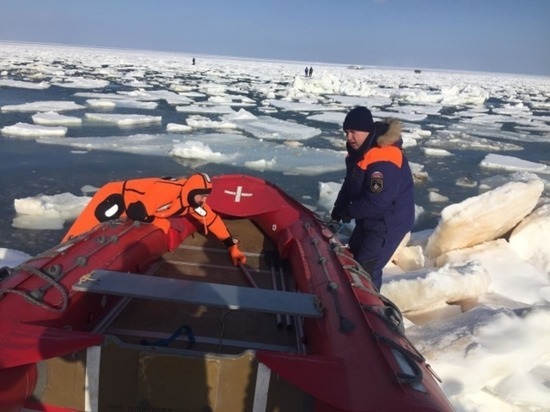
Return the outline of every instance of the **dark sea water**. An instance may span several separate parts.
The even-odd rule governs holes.
[[[12,228],[12,221],[16,214],[13,204],[14,199],[35,196],[41,194],[51,195],[68,192],[82,196],[81,188],[85,185],[100,186],[109,181],[146,176],[184,176],[198,171],[171,157],[147,156],[107,151],[93,150],[84,155],[72,153],[74,148],[64,146],[40,144],[32,138],[20,138],[0,136],[0,234],[0,247],[19,250],[33,255],[57,244],[65,231],[53,230],[33,230]],[[227,173],[243,173],[255,175],[275,182],[297,198],[315,199],[318,195],[318,181],[338,180],[340,174],[332,174],[310,177],[261,172],[245,168],[239,168],[228,165],[208,164],[199,169],[211,175]],[[122,128],[114,126],[90,126],[85,123],[81,126],[69,128],[70,137],[131,135],[136,133],[157,134],[166,133],[166,124],[182,118],[173,107],[164,102],[155,110],[119,109],[109,113],[140,113],[153,116],[163,116],[163,123],[149,126]],[[9,88],[0,89],[0,105],[9,105],[35,101],[50,101],[69,100],[85,106],[85,100],[74,96],[79,90],[62,88],[53,86],[45,90],[33,90]],[[31,116],[35,113],[6,112],[0,114],[0,128],[20,122],[33,124]],[[83,117],[84,111],[70,111],[70,116]]]
[[[85,185],[100,186],[111,180],[120,180],[143,176],[185,176],[196,171],[186,163],[172,157],[146,156],[94,150],[84,154],[74,154],[72,148],[63,146],[40,144],[31,138],[0,137],[0,247],[19,250],[34,255],[57,244],[64,234],[64,230],[38,230],[18,229],[11,226],[15,214],[13,200],[42,194],[51,195],[68,192],[82,196],[81,188]],[[405,149],[410,161],[423,165],[430,179],[416,184],[416,204],[426,211],[419,217],[414,231],[436,227],[441,208],[478,194],[479,188],[456,186],[456,180],[464,177],[477,182],[500,173],[509,173],[480,168],[479,163],[488,153],[484,151],[461,148],[448,157],[426,156],[420,145]],[[334,172],[313,176],[297,176],[290,173],[265,172],[219,164],[208,164],[199,169],[212,175],[226,173],[244,173],[254,175],[274,182],[304,204],[315,206],[318,198],[318,182],[339,182],[344,172]],[[157,110],[117,109],[108,113],[129,113],[162,116],[162,123],[128,128],[92,125],[85,123],[81,126],[69,128],[67,135],[71,137],[132,135],[137,133],[156,134],[166,133],[166,123],[181,122],[181,113],[164,101],[160,101]],[[36,101],[50,101],[68,100],[85,106],[86,98],[75,96],[78,91],[89,91],[52,86],[45,90],[23,89],[8,87],[0,88],[0,106]],[[269,115],[284,120],[289,120],[321,129],[324,136],[343,137],[339,126],[307,119],[307,113],[281,111]],[[522,146],[521,152],[507,152],[504,154],[535,162],[550,163],[550,143],[513,142]],[[0,128],[21,122],[32,123],[32,113],[22,112],[0,112]],[[446,127],[449,123],[448,117],[431,115],[417,124],[425,129]],[[441,191],[450,201],[439,203],[429,201],[429,190]],[[303,144],[315,147],[327,147],[327,139],[313,138]],[[70,111],[69,116],[83,117],[86,110]],[[260,115],[255,107],[249,107],[247,111]],[[491,101],[492,106],[498,107],[499,101]],[[120,86],[113,86],[111,91],[117,90]],[[258,101],[258,97],[251,94],[251,98]],[[102,88],[101,93],[110,92]],[[550,113],[540,113],[547,117]]]

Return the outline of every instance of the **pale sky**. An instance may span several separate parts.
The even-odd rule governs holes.
[[[248,0],[231,1],[223,0],[163,0],[155,1],[133,0],[105,0],[85,1],[63,0],[0,0],[0,40],[173,51],[189,53],[270,59],[382,66],[482,71],[550,75],[550,0]]]

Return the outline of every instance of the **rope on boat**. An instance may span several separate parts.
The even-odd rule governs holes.
[[[218,349],[218,353],[221,353],[223,347],[223,343],[225,328],[225,318],[227,315],[237,311],[229,309],[222,316],[220,320],[221,325],[219,337]]]
[[[367,310],[380,318],[394,330],[404,337],[403,317],[400,311],[396,305],[386,297],[378,292],[374,287],[370,288],[366,288],[360,280],[355,276],[358,276],[369,282],[369,284],[373,285],[371,276],[351,255],[342,252],[348,249],[343,246],[333,243],[333,247],[332,249],[339,258],[344,258],[349,260],[353,263],[349,265],[343,265],[344,270],[348,271],[355,281],[355,286],[356,286],[369,293],[378,297],[385,305],[383,313],[375,309],[381,306],[361,305],[364,310]],[[398,320],[393,322],[392,318]]]
[[[396,377],[399,383],[406,383],[410,384],[421,383],[423,379],[423,374],[422,370],[418,365],[418,363],[423,363],[424,359],[418,352],[414,353],[403,347],[387,337],[375,333],[375,335],[378,341],[387,345],[393,350],[399,353],[407,363],[410,368],[411,368],[412,374],[403,372],[399,373],[396,373]],[[402,364],[401,366],[403,370]]]
[[[193,331],[189,325],[183,325],[174,331],[172,335],[167,338],[161,339],[151,342],[145,339],[140,341],[140,344],[148,346],[157,346],[166,347],[174,341],[184,332],[187,336],[189,342],[186,349],[190,349],[195,343],[195,339]]]
[[[331,243],[332,250],[339,258],[348,260],[352,263],[348,265],[343,265],[343,267],[354,279],[355,286],[379,298],[384,304],[383,311],[381,306],[367,305],[362,304],[361,307],[378,317],[392,329],[404,338],[408,340],[405,336],[403,322],[403,317],[397,306],[374,288],[371,276],[349,253],[342,252],[348,248],[335,241]],[[359,277],[367,281],[372,287],[370,289],[364,286]],[[332,234],[336,236],[344,225],[340,225],[339,229]],[[330,228],[334,221],[332,221],[325,225]]]
[[[329,242],[332,250],[339,258],[350,260],[351,264],[349,265],[344,265],[343,268],[349,272],[354,278],[356,285],[357,286],[374,295],[381,296],[376,290],[374,286],[370,275],[350,254],[343,253],[343,250],[348,250],[347,246],[341,244],[337,236],[345,225],[333,220],[326,223],[317,216],[316,216],[321,225],[325,226],[330,230],[331,234],[329,238]],[[358,275],[368,282],[372,287],[369,291],[354,275]]]
[[[326,227],[330,229],[333,234],[333,236],[341,233],[344,227],[344,224],[334,220],[332,220],[327,223],[325,223]]]
[[[23,298],[31,303],[50,311],[59,312],[65,311],[68,305],[69,297],[69,293],[63,285],[39,269],[28,265],[21,265],[19,269],[30,273],[39,277],[58,290],[62,298],[62,302],[60,306],[51,305],[43,301],[42,299],[44,291],[40,289],[36,291],[24,291],[12,288],[8,289],[0,288],[0,297],[7,293],[15,294],[23,297]]]
[[[378,297],[384,304],[383,311],[381,311],[383,307],[361,304],[362,309],[376,316],[380,319],[393,331],[398,333],[422,360],[423,364],[426,360],[422,355],[409,340],[405,333],[402,313],[394,303],[386,297],[378,292],[373,288],[367,288],[356,280],[356,285],[368,292]],[[370,276],[353,257],[348,254],[343,253],[344,247],[335,244],[333,251],[339,256],[350,260],[354,265],[343,265],[344,269],[348,271],[352,276],[358,275],[365,279],[372,285],[372,281]]]
[[[416,348],[408,338],[405,333],[402,314],[398,307],[390,300],[386,297],[378,292],[375,287],[366,288],[357,276],[362,278],[367,281],[371,286],[373,285],[371,276],[353,257],[342,251],[348,248],[337,241],[337,236],[345,225],[341,224],[336,230],[332,230],[338,223],[331,220],[327,225],[319,216],[315,215],[320,224],[326,226],[331,231],[330,242],[333,251],[338,257],[350,260],[351,265],[343,265],[344,270],[348,271],[354,279],[356,286],[369,293],[377,297],[384,303],[384,307],[377,305],[369,305],[361,304],[361,308],[377,317],[385,323],[389,329],[398,334],[401,338],[407,342],[408,346],[411,350],[405,348],[391,339],[375,333],[378,340],[384,342],[393,349],[399,352],[411,366],[414,375],[402,373],[396,374],[398,381],[410,383],[421,383],[423,375],[418,363],[423,363],[426,367],[439,382],[442,382],[441,378],[434,372],[424,357]]]
[[[29,265],[23,264],[14,269],[26,271],[41,278],[48,284],[32,291],[24,291],[13,288],[7,289],[4,288],[0,289],[0,299],[5,294],[9,293],[19,295],[31,303],[51,311],[58,312],[62,312],[67,309],[69,301],[69,293],[64,285],[57,281],[62,275],[60,265],[53,265],[48,269],[52,272],[52,276],[45,273],[40,269]],[[86,256],[79,256],[75,259],[75,263],[70,267],[65,267],[65,274],[80,266],[81,267],[86,265],[89,257],[93,255],[110,244],[118,242],[119,238],[128,233],[135,226],[139,226],[143,223],[135,220],[132,224],[119,233],[108,238],[104,236],[99,236],[95,241],[100,245]],[[60,292],[62,299],[61,305],[56,306],[45,303],[42,299],[44,295],[50,287],[54,287]],[[79,243],[75,239],[87,239],[90,233],[86,233],[68,241],[67,245],[72,248]],[[0,272],[2,278],[6,277],[12,274],[16,270],[10,269],[2,268]],[[51,250],[40,255],[41,256],[54,256],[60,252],[52,248]],[[113,227],[121,224],[120,220],[107,222],[109,226]],[[100,230],[100,226],[96,227],[95,231]]]
[[[318,263],[322,266],[324,274],[328,282],[327,287],[327,291],[329,291],[333,297],[335,308],[340,321],[339,332],[346,334],[351,333],[356,327],[355,323],[344,316],[337,293],[338,285],[335,281],[332,280],[328,271],[326,263],[328,259],[321,252],[319,245],[319,240],[313,236],[311,232],[312,226],[307,222],[304,226],[311,238],[311,242],[317,251],[319,258]]]
[[[383,307],[376,305],[371,305],[361,304],[361,308],[366,311],[374,315],[384,322],[389,329],[399,334],[400,336],[405,337],[404,328],[400,312],[396,312],[391,306]]]

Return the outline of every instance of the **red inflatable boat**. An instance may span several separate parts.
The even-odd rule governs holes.
[[[274,185],[260,179],[243,175],[224,175],[213,178],[213,191],[207,202],[221,215],[247,257],[247,264],[234,268],[222,243],[196,233],[196,226],[185,217],[172,218],[168,235],[152,224],[123,220],[110,220],[13,268],[2,268],[0,286],[0,411],[263,411],[453,411],[425,360],[405,336],[400,312],[391,302],[374,291],[369,278],[335,236],[316,215]]]

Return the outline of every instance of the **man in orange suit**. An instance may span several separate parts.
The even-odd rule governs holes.
[[[238,241],[232,237],[220,216],[209,207],[206,200],[212,189],[212,184],[208,175],[204,173],[192,174],[189,178],[145,178],[113,182],[106,184],[97,192],[66,234],[62,241],[66,241],[91,229],[101,222],[124,217],[153,224],[161,228],[167,233],[170,228],[170,217],[189,215],[203,225],[205,235],[211,232],[226,246],[234,266],[246,263],[246,258],[239,249],[237,245]]]

